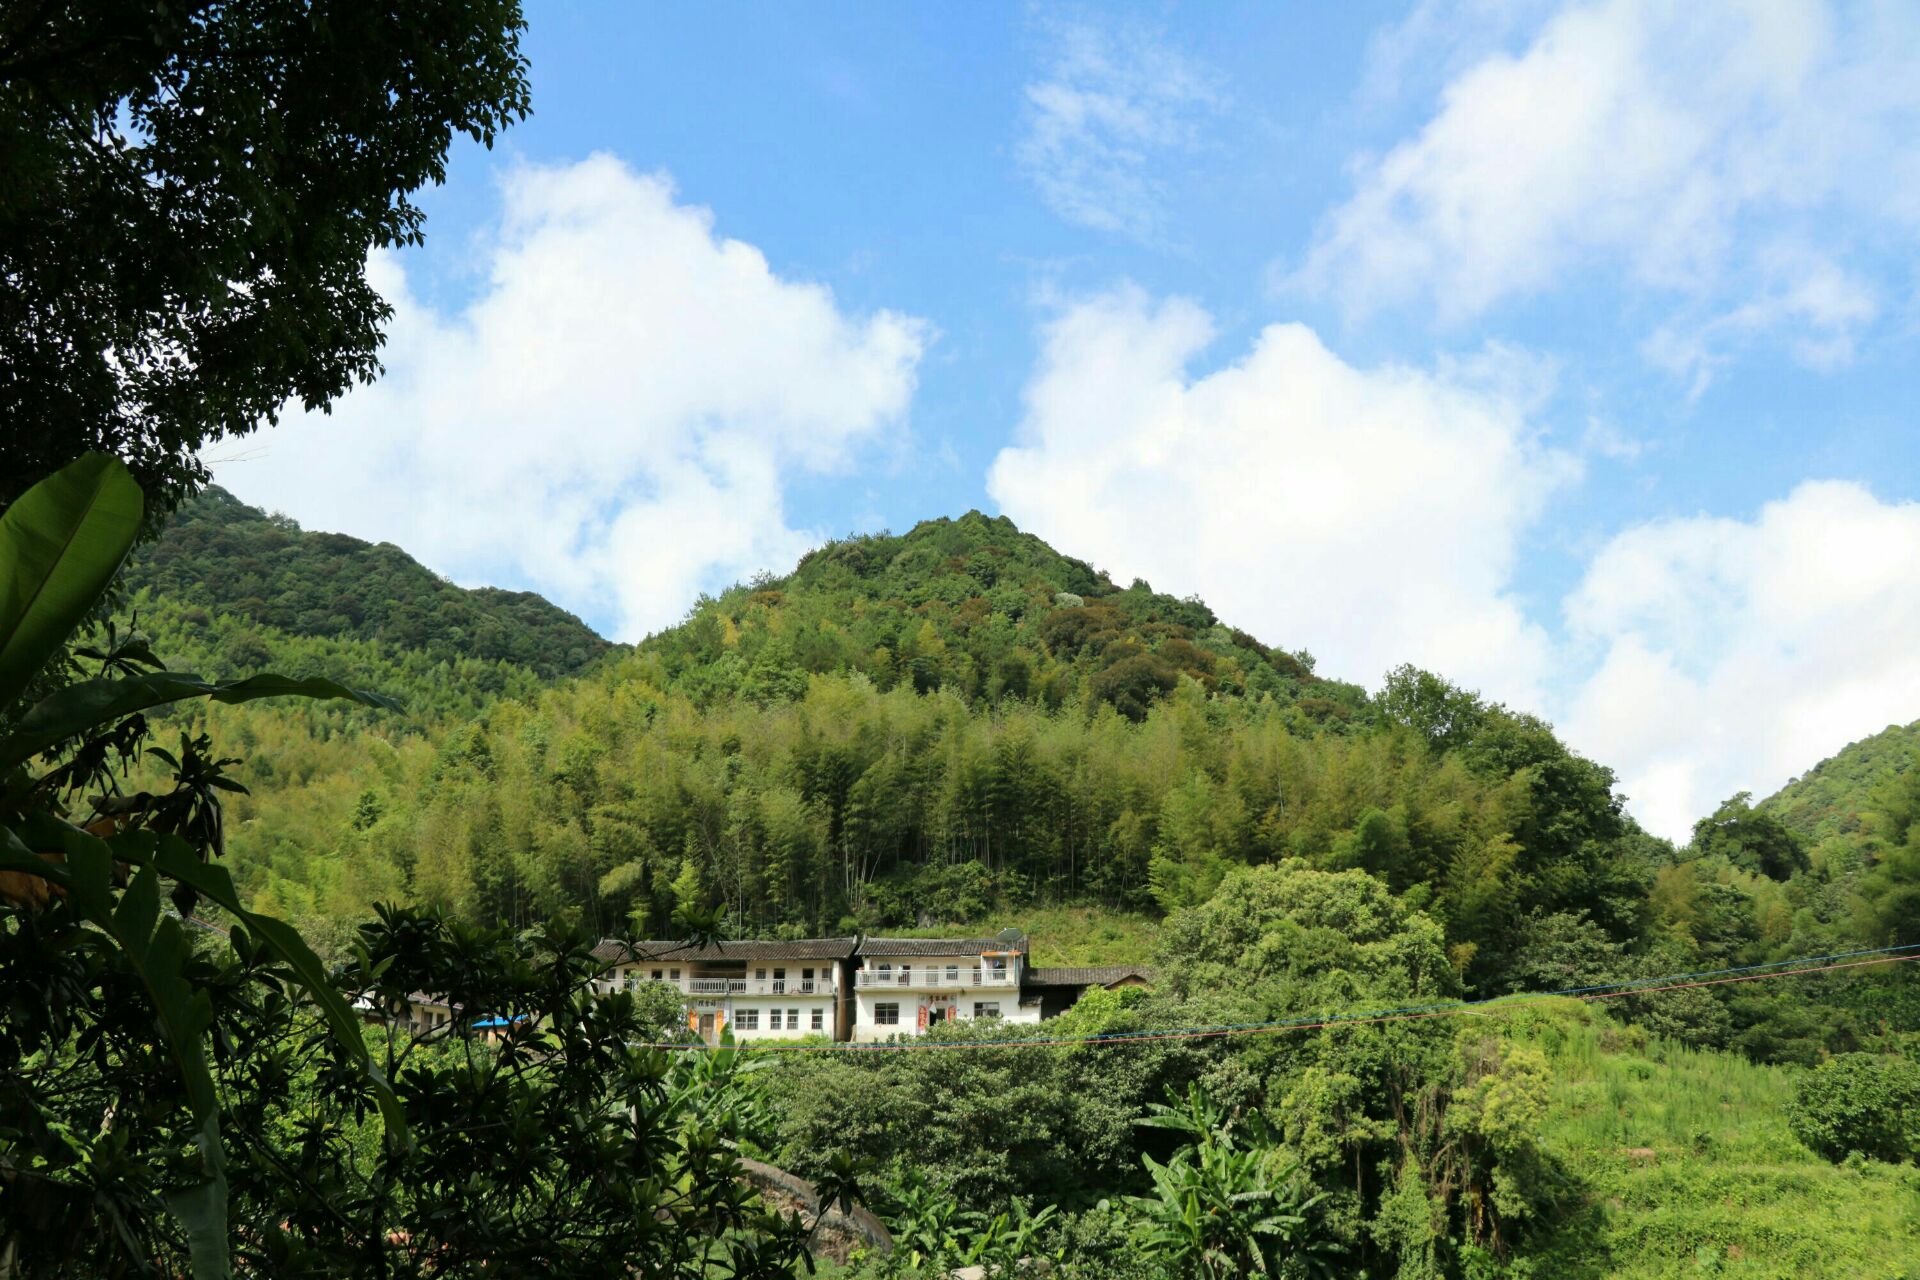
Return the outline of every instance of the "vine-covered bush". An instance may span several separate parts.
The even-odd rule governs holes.
[[[1895,1162],[1920,1159],[1920,1060],[1892,1054],[1854,1053],[1836,1056],[1807,1074],[1800,1083],[1788,1115],[1794,1133],[1813,1150],[1838,1161],[1856,1152],[1871,1158]]]

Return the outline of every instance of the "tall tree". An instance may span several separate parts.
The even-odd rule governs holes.
[[[351,386],[377,374],[381,325],[392,312],[368,278],[369,251],[420,241],[424,214],[410,197],[423,183],[441,181],[456,132],[487,144],[529,109],[517,0],[23,0],[0,7],[0,486],[2,508],[40,478],[91,449],[121,456],[148,495],[150,519],[161,518],[206,477],[196,451],[211,440],[252,431],[291,400],[323,410]]]

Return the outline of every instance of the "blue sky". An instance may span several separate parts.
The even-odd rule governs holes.
[[[1768,790],[1849,740],[1920,715],[1920,433],[1914,421],[1920,280],[1920,12],[1903,5],[1456,2],[1407,5],[919,6],[529,4],[535,114],[494,151],[460,147],[445,186],[425,194],[430,243],[373,265],[396,309],[384,379],[335,409],[212,451],[223,484],[312,525],[395,541],[457,580],[536,588],[625,639],[672,623],[701,591],[791,561],[820,538],[985,508],[1116,574],[1203,599],[1272,643],[1312,649],[1326,672],[1368,683],[1408,659],[1551,717],[1575,745],[1615,767],[1641,819],[1672,836],[1734,789]]]

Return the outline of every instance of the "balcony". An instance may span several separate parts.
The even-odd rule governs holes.
[[[726,979],[732,985],[728,994],[736,994],[772,996],[825,996],[834,994],[834,984],[831,978],[806,979],[795,977],[782,978],[768,978]],[[706,981],[701,978],[693,981]]]
[[[668,981],[686,995],[705,998],[747,995],[756,996],[832,996],[836,989],[831,976],[813,979],[795,978],[684,977],[676,982]],[[601,994],[636,989],[651,979],[635,979],[631,987],[625,985],[625,979],[603,979],[594,985]]]
[[[886,970],[860,969],[855,971],[856,987],[862,990],[888,989],[926,990],[961,989],[1012,989],[1018,985],[1013,967],[998,969],[981,966],[921,966],[915,965]]]

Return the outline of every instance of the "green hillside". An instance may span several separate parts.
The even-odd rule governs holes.
[[[763,578],[700,603],[683,624],[646,641],[641,649],[657,658],[667,687],[710,701],[739,694],[762,704],[798,695],[808,674],[858,672],[883,692],[903,685],[921,693],[947,691],[976,706],[1012,697],[1056,709],[1071,700],[1107,703],[1134,721],[1188,677],[1210,693],[1254,697],[1269,694],[1317,720],[1348,719],[1365,705],[1361,689],[1315,677],[1311,656],[1273,647],[1220,621],[1203,602],[1158,594],[1142,581],[1123,589],[1084,562],[1062,554],[1007,521],[973,511],[959,518],[925,521],[903,536],[879,535],[834,542],[811,553],[785,578]]]
[[[1588,1006],[1556,1006],[1512,1018],[1514,1037],[1544,1049],[1552,1072],[1550,1100],[1540,1123],[1541,1140],[1583,1190],[1584,1212],[1569,1214],[1540,1246],[1531,1274],[1543,1276],[1606,1276],[1629,1280],[1658,1280],[1681,1275],[1749,1277],[1753,1280],[1899,1279],[1920,1271],[1920,1169],[1870,1162],[1839,1166],[1815,1156],[1795,1136],[1788,1121],[1797,1073],[1751,1063],[1738,1056],[1645,1037]]]
[[[137,550],[124,571],[123,585],[130,594],[144,589],[170,602],[236,616],[259,627],[292,636],[374,642],[439,658],[513,663],[547,679],[579,671],[612,647],[582,622],[533,593],[457,588],[391,544],[371,544],[345,535],[304,530],[292,520],[246,505],[215,485],[182,505],[161,537]]]
[[[440,656],[454,631],[409,648],[386,638],[305,634],[260,621],[257,589],[236,609],[178,601],[144,584],[138,597],[169,659],[222,674],[270,664],[379,687],[408,701],[409,715],[255,705],[196,713],[239,756],[252,795],[235,799],[234,873],[266,905],[333,939],[381,898],[437,903],[470,920],[524,923],[561,913],[607,935],[660,930],[686,905],[725,906],[738,934],[927,928],[1082,911],[1144,921],[1205,900],[1232,869],[1298,859],[1315,868],[1367,870],[1441,923],[1454,968],[1474,993],[1571,985],[1907,940],[1910,882],[1906,861],[1861,852],[1809,862],[1772,814],[1732,806],[1686,851],[1645,835],[1625,813],[1609,770],[1566,749],[1547,724],[1410,669],[1392,674],[1379,696],[1313,676],[1310,659],[1230,628],[1201,603],[1116,584],[1002,520],[975,514],[827,545],[780,578],[764,578],[699,602],[683,623],[558,681],[506,660]],[[1857,1003],[1820,1014],[1731,990],[1666,1022],[1667,1032],[1796,1062],[1857,1043],[1884,1014]],[[352,580],[373,548],[292,531],[294,584]],[[1141,929],[1069,924],[1062,954],[1128,958]],[[200,581],[201,600],[257,580],[230,573]],[[1873,837],[1904,849],[1910,821],[1896,814]],[[1883,787],[1850,812],[1890,811]],[[1830,763],[1798,786],[1841,775]]]
[[[170,662],[224,676],[266,664],[381,688],[409,702],[404,717],[329,704],[208,706],[162,730],[209,731],[252,791],[228,799],[229,864],[255,906],[291,917],[321,950],[339,958],[376,901],[432,903],[469,922],[526,925],[558,915],[599,934],[657,935],[685,908],[721,906],[734,936],[1028,928],[1038,964],[1154,963],[1163,980],[1155,992],[1096,992],[1049,1033],[1211,1026],[1724,968],[1915,939],[1920,874],[1920,770],[1904,770],[1896,731],[1857,745],[1758,807],[1731,800],[1684,850],[1644,834],[1625,813],[1609,770],[1566,749],[1546,723],[1411,668],[1392,673],[1379,695],[1315,677],[1309,657],[1234,631],[1202,605],[1115,583],[1002,521],[974,514],[824,547],[794,569],[700,601],[682,624],[558,677],[507,658],[464,654],[457,627],[410,645],[394,634],[218,598],[245,577],[210,575],[188,601],[144,578],[132,599]],[[1327,1228],[1370,1274],[1417,1276],[1904,1276],[1920,1256],[1909,1167],[1814,1154],[1789,1122],[1811,1066],[1840,1053],[1901,1061],[1920,1022],[1915,966],[1901,965],[1522,1011],[1325,1034],[1315,1041],[1202,1040],[1035,1056],[918,1054],[783,1059],[770,1072],[764,1155],[805,1173],[830,1149],[865,1154],[900,1193],[986,1212],[1022,1195],[1073,1216],[1066,1274],[1126,1276],[1127,1241],[1102,1254],[1102,1197],[1147,1192],[1144,1158],[1168,1151],[1138,1123],[1155,1103],[1197,1086],[1274,1117],[1277,1149],[1328,1191]],[[298,537],[296,586],[354,573],[366,546]]]
[[[1875,838],[1871,815],[1881,808],[1887,789],[1920,760],[1920,722],[1904,726],[1890,725],[1879,733],[1853,743],[1780,789],[1758,807],[1772,814],[1815,848],[1834,840],[1843,846],[1858,846]]]

